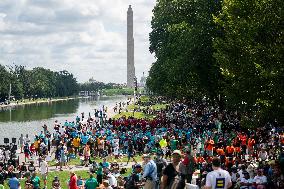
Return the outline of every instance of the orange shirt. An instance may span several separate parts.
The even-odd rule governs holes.
[[[241,153],[241,148],[239,147],[235,147],[235,152],[239,153],[240,151]]]
[[[201,163],[205,162],[204,158],[201,156],[197,158],[197,162],[200,163]]]
[[[207,140],[207,145],[206,150],[213,150],[214,145],[214,141],[213,140],[209,140],[208,142]]]
[[[227,153],[232,154],[234,151],[236,149],[232,146],[227,146],[226,149]]]
[[[251,148],[254,146],[255,142],[255,140],[250,138],[248,140],[248,147]]]
[[[242,135],[239,137],[241,141],[241,145],[246,145],[246,143],[247,137],[244,135]]]
[[[225,153],[223,149],[222,148],[218,148],[216,151],[218,155],[225,155]]]

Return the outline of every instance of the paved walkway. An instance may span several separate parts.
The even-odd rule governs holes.
[[[90,165],[87,167],[79,165],[69,165],[70,169],[67,167],[66,169],[64,165],[62,169],[64,171],[71,171],[69,170],[77,171],[86,170],[86,171],[90,169],[91,167],[91,165]],[[135,163],[130,161],[128,165],[126,165],[126,162],[121,162],[123,163],[118,162],[120,166],[120,168],[131,168]],[[21,166],[22,162],[25,162],[24,153],[20,153],[20,150],[17,151],[17,155],[19,158],[19,163]],[[49,166],[49,171],[51,172],[55,171],[59,171],[59,165],[56,169],[56,166]],[[39,168],[39,165],[38,156],[34,162],[35,167]],[[52,159],[54,159],[54,155],[53,154]],[[141,164],[142,164],[142,162],[138,162]]]

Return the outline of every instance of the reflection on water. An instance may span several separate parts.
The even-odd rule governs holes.
[[[79,99],[73,99],[71,100],[61,101],[44,103],[36,104],[23,105],[23,106],[10,107],[5,110],[0,111],[0,122],[5,122],[14,121],[18,122],[29,121],[39,120],[51,118],[55,116],[57,114],[66,114],[75,113],[78,108],[79,104]]]
[[[100,109],[103,105],[108,107],[110,111],[116,102],[124,101],[128,98],[124,96],[118,96],[116,97],[102,97],[99,99],[90,98],[86,99],[75,99],[64,101],[60,101],[49,103],[34,104],[9,108],[5,110],[0,110],[0,144],[3,144],[3,139],[7,137],[11,139],[12,137],[19,138],[20,134],[28,134],[33,135],[41,131],[43,124],[47,124],[48,128],[52,130],[55,119],[56,120],[63,124],[66,120],[73,121],[77,115],[81,115],[83,111],[85,114],[85,118],[89,113],[94,116],[94,109]]]

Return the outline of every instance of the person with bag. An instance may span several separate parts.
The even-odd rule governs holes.
[[[185,185],[185,181],[181,176],[180,167],[182,154],[180,150],[174,150],[172,154],[172,162],[167,165],[163,172],[163,176],[161,185],[161,189],[184,189]]]

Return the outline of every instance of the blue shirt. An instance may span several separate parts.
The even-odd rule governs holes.
[[[90,138],[86,135],[83,135],[81,138],[83,144],[87,144],[87,143],[89,139]]]
[[[10,187],[10,189],[18,189],[20,184],[19,181],[16,177],[14,177],[10,179],[8,183]]]
[[[151,160],[145,165],[144,169],[143,178],[147,177],[151,177],[153,181],[156,181],[157,179],[157,169],[156,165],[153,160]]]

